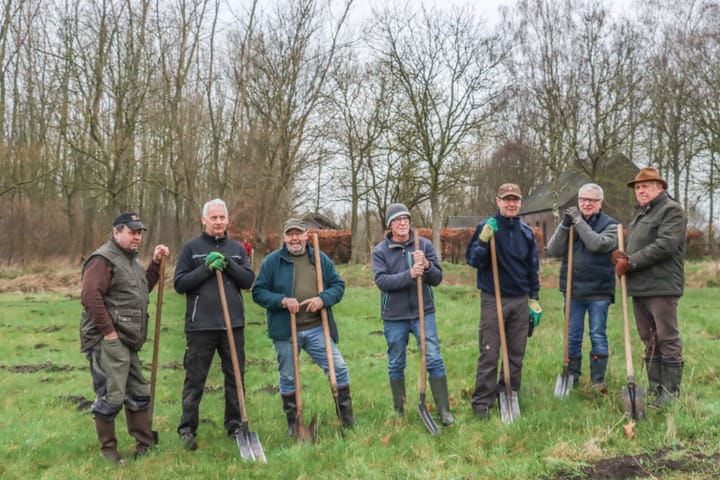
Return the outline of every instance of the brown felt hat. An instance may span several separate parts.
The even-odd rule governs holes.
[[[647,181],[656,181],[662,184],[664,189],[667,189],[668,185],[666,181],[661,178],[658,172],[655,168],[649,167],[645,167],[641,169],[633,180],[627,182],[627,187],[633,188],[635,183]]]

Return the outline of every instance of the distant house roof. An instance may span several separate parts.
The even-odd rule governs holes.
[[[532,193],[523,198],[520,214],[528,214],[551,210],[553,205],[552,192],[552,182],[547,182],[534,189]],[[562,207],[572,202],[577,194],[579,187],[590,181],[586,175],[576,170],[569,170],[562,173],[558,179],[559,191],[558,205]]]
[[[306,213],[302,218],[306,223],[308,228],[312,230],[315,229],[324,229],[339,230],[343,228],[329,219],[323,215],[318,213]]]

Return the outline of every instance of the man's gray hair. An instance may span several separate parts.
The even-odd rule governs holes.
[[[578,195],[580,195],[582,191],[590,190],[594,190],[598,195],[600,200],[604,199],[604,192],[602,187],[595,183],[586,183],[580,187],[578,191]]]
[[[204,204],[202,211],[202,216],[205,217],[208,215],[209,207],[215,205],[219,205],[223,207],[225,211],[226,216],[229,215],[228,209],[226,204],[222,199],[218,198],[209,201]]]

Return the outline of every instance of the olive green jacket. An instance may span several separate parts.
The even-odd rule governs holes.
[[[687,219],[680,205],[669,197],[664,191],[645,207],[637,207],[640,211],[630,224],[627,239],[626,252],[630,257],[630,271],[627,275],[627,294],[634,297],[663,296],[682,296],[684,288],[684,258],[686,246],[686,237]]]

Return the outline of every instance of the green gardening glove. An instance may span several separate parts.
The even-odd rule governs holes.
[[[211,270],[218,270],[222,271],[225,267],[227,262],[226,258],[222,253],[215,251],[209,253],[206,257],[205,261],[205,265]]]
[[[542,309],[538,299],[530,299],[528,302],[528,312],[533,321],[533,326],[538,328],[540,321],[542,314]]]
[[[489,242],[490,239],[498,229],[497,220],[495,217],[491,217],[491,218],[487,220],[481,231],[479,235],[479,240],[485,243]]]

